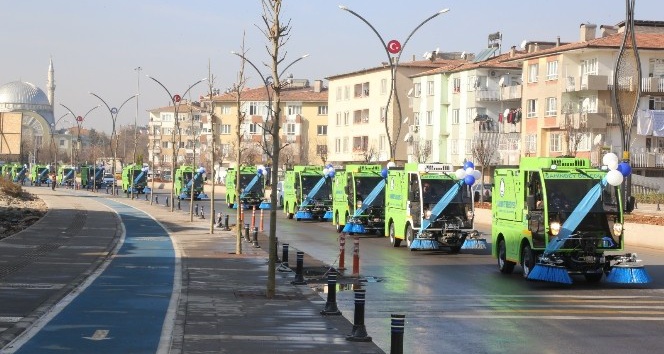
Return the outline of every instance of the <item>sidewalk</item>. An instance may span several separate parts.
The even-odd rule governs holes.
[[[215,229],[213,234],[209,233],[209,219],[195,219],[191,223],[188,212],[172,211],[163,205],[152,204],[140,198],[132,200],[122,195],[114,197],[106,194],[58,189],[54,192],[49,189],[34,187],[29,191],[39,195],[49,204],[50,212],[39,224],[52,225],[57,211],[68,203],[78,203],[78,207],[104,209],[93,198],[109,198],[142,210],[156,219],[168,230],[180,261],[182,286],[174,316],[173,334],[170,348],[163,353],[264,353],[384,353],[374,343],[348,342],[345,337],[352,332],[352,324],[342,316],[322,316],[319,312],[325,308],[325,299],[313,291],[309,285],[292,285],[294,272],[276,272],[276,296],[272,299],[266,299],[267,269],[267,246],[264,234],[259,236],[259,248],[254,248],[250,242],[242,241],[242,255],[235,255],[235,232]],[[318,261],[305,256],[305,278],[310,282],[325,283],[326,266]],[[295,268],[295,250],[291,249],[289,256],[291,267]],[[64,294],[52,295],[51,305],[56,303]],[[61,220],[59,224],[76,223],[75,219]],[[67,224],[51,230],[67,229]],[[106,258],[107,254],[99,256],[100,260]],[[3,299],[10,304],[12,299]],[[87,197],[86,203],[80,201]],[[97,268],[98,264],[88,267]]]

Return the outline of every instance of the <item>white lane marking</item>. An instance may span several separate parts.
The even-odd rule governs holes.
[[[109,336],[108,338],[109,330],[96,330],[91,337],[83,337],[81,338],[98,341],[103,340],[111,339]]]

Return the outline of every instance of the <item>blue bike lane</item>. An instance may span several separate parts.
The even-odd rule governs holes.
[[[99,275],[34,334],[23,342],[13,353],[155,353],[165,350],[168,344],[172,320],[167,320],[175,282],[177,267],[174,248],[168,233],[157,221],[147,214],[131,207],[108,199],[99,200],[116,211],[121,218],[124,228],[124,236],[117,252]]]

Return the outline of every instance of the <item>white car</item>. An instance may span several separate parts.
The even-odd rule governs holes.
[[[283,199],[284,191],[283,186],[284,182],[283,181],[279,181],[277,184],[277,207],[283,207]]]
[[[103,184],[107,185],[108,186],[112,186],[115,180],[115,179],[112,174],[108,173],[105,173],[102,179]]]

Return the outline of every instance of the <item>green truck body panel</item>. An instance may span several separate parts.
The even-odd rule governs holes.
[[[527,246],[532,250],[535,261],[542,254],[550,241],[556,238],[551,229],[552,224],[556,223],[562,225],[586,194],[606,176],[606,171],[592,167],[588,159],[568,157],[522,157],[519,168],[507,169],[496,169],[494,176],[494,188],[492,192],[492,256],[499,257],[501,241],[505,246],[503,260],[515,264],[521,264],[524,259],[524,250]],[[604,251],[621,251],[624,247],[624,239],[622,230],[617,236],[613,231],[614,224],[623,222],[623,213],[619,188],[608,185],[602,191],[602,195],[572,234],[555,253],[565,261],[564,265],[570,273],[582,274],[597,273],[607,269],[609,257],[604,257]]]
[[[350,218],[358,207],[358,203],[368,196],[374,188],[383,178],[381,174],[382,169],[381,165],[375,164],[369,165],[347,165],[344,169],[335,172],[332,190],[333,198],[332,207],[333,215],[332,220],[338,231],[342,230]],[[359,218],[367,231],[372,231],[382,234],[384,227],[384,198],[385,194],[381,193],[376,199],[371,207],[366,210],[364,214]]]
[[[449,247],[456,253],[460,250],[467,235],[472,231],[474,210],[471,196],[468,187],[463,185],[448,205],[428,228],[420,232],[423,220],[446,193],[449,189],[459,182],[451,164],[426,164],[408,163],[402,169],[396,168],[388,170],[388,179],[386,189],[385,235],[389,236],[395,246],[399,246],[402,240],[406,240],[409,246],[416,236],[434,240],[438,246]]]
[[[131,193],[132,183],[133,182],[134,193],[140,194],[144,192],[144,190],[147,185],[147,173],[143,171],[143,167],[139,165],[135,164],[131,164],[126,166],[122,168],[122,188],[123,192],[127,193]]]
[[[90,165],[84,165],[80,167],[80,173],[81,183],[83,187],[92,188],[93,182],[96,188],[100,188],[102,184],[104,172],[105,171],[103,167],[97,167]]]
[[[324,175],[324,166],[294,166],[292,169],[285,171],[283,187],[284,188],[283,199],[284,212],[291,219],[300,208],[304,200],[321,179]],[[331,210],[332,204],[332,179],[326,178],[320,189],[317,191],[315,196],[310,196],[312,199],[306,207],[314,219],[322,219],[327,211]]]
[[[241,192],[240,196],[236,195],[235,190],[237,175],[237,168],[234,167],[227,170],[226,181],[226,202],[229,207],[232,207],[240,200],[244,208],[250,208],[255,207],[258,209],[264,198],[265,192],[265,179],[263,175],[259,175],[257,182],[252,187],[250,191],[245,191],[246,188],[250,183],[258,174],[258,170],[256,166],[240,166],[240,179],[239,183]]]
[[[203,178],[199,173],[197,177],[197,169],[190,165],[182,165],[176,169],[175,176],[175,183],[174,187],[177,198],[182,199],[189,199],[191,196],[191,190],[188,186],[189,181],[195,178],[193,185],[194,199],[197,199],[199,194],[202,193],[204,188],[203,183]],[[180,195],[182,194],[186,194],[186,197]]]
[[[61,185],[72,186],[75,184],[76,178],[76,169],[71,166],[60,166],[57,173],[56,178],[56,182]]]

